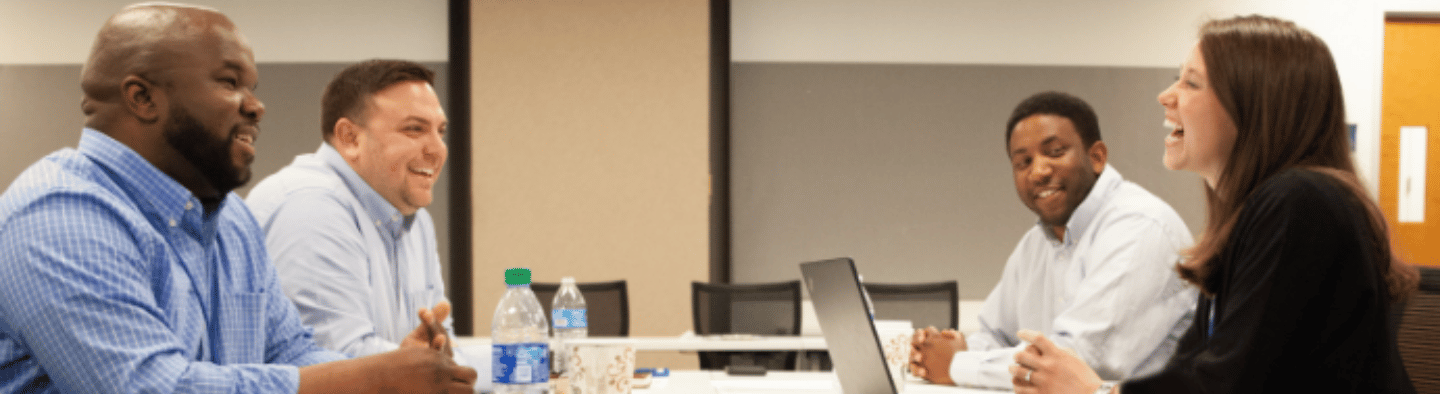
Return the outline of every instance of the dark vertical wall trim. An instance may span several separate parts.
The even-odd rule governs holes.
[[[470,120],[471,112],[470,91],[470,0],[449,0],[449,103],[447,135],[450,147],[446,172],[450,182],[449,194],[451,216],[449,222],[450,266],[447,286],[450,300],[453,304],[452,313],[455,334],[462,336],[474,335],[472,280],[472,234],[470,138]]]
[[[710,5],[710,154],[711,188],[710,199],[710,283],[731,283],[731,270],[730,165],[730,46],[731,41],[730,0],[711,0]]]

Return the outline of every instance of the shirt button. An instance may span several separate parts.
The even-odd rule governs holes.
[[[177,221],[174,219],[170,219],[169,222],[169,226],[172,227],[176,227],[177,225]]]
[[[379,220],[378,219],[375,223],[376,226],[381,226],[383,222]]]
[[[187,201],[184,207],[185,210],[191,210],[193,207],[193,203],[189,201]]]

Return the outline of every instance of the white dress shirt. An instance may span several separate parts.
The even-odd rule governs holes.
[[[1022,328],[1040,331],[1058,345],[1073,349],[1102,379],[1115,380],[1152,373],[1164,366],[1176,348],[1177,341],[1192,322],[1197,290],[1182,280],[1174,270],[1181,250],[1193,244],[1192,236],[1177,213],[1168,204],[1136,184],[1124,180],[1119,172],[1107,164],[1090,192],[1074,212],[1066,226],[1063,242],[1055,237],[1050,227],[1038,223],[1026,232],[1008,260],[1000,281],[986,299],[978,316],[981,329],[965,337],[969,351],[957,352],[950,366],[951,377],[960,385],[1011,388],[1011,375],[1007,369],[1023,346],[1015,333]]]
[[[246,200],[266,233],[266,244],[278,272],[285,294],[295,303],[305,324],[315,329],[315,338],[321,346],[358,357],[397,349],[399,342],[420,324],[416,313],[446,299],[432,220],[424,208],[406,217],[368,185],[329,144],[323,144],[315,153],[298,155],[291,164],[260,182],[249,194]],[[453,337],[452,320],[447,318],[444,325]]]

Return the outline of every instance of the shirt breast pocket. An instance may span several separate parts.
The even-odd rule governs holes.
[[[263,363],[266,340],[266,298],[264,293],[248,292],[232,292],[223,294],[218,314],[219,338],[216,348],[216,361],[221,364]]]

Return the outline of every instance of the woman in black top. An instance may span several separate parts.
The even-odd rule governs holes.
[[[1340,392],[1345,393],[1413,393],[1387,322],[1393,304],[1412,293],[1419,279],[1416,270],[1392,257],[1384,217],[1359,184],[1350,156],[1339,77],[1327,47],[1317,36],[1287,21],[1257,15],[1207,22],[1177,81],[1158,96],[1173,132],[1166,137],[1165,166],[1194,172],[1204,177],[1208,211],[1206,230],[1177,271],[1202,290],[1193,324],[1165,369],[1151,376],[1123,382],[1112,390],[1128,393]],[[1111,390],[1081,361],[1037,333],[1022,330],[1021,337],[1033,342],[1011,368],[1017,393],[1085,393]]]

